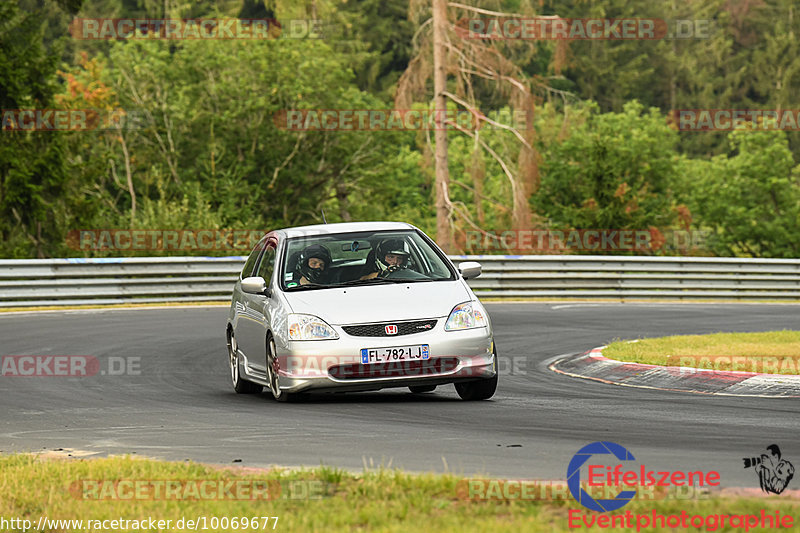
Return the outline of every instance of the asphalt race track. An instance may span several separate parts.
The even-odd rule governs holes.
[[[742,467],[742,457],[759,456],[770,443],[780,444],[784,458],[800,465],[800,402],[796,399],[748,399],[626,388],[567,377],[547,371],[547,362],[556,356],[583,351],[615,339],[723,331],[759,331],[800,326],[800,307],[791,305],[707,304],[524,304],[487,304],[495,328],[502,373],[497,395],[489,402],[460,402],[452,386],[440,387],[435,394],[416,396],[403,389],[357,394],[320,395],[300,404],[278,404],[266,393],[255,396],[235,395],[230,384],[224,338],[225,307],[62,312],[0,315],[0,355],[89,355],[99,359],[101,372],[89,377],[0,377],[0,449],[3,453],[63,448],[94,455],[133,453],[157,458],[255,466],[324,464],[356,470],[381,464],[416,471],[443,471],[520,478],[564,479],[571,455],[593,440],[610,440],[623,445],[651,470],[718,470],[725,486],[759,487],[755,473]]]

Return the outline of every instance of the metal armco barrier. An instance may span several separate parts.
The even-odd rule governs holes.
[[[496,298],[543,298],[606,299],[637,298],[702,299],[800,299],[800,259],[759,259],[668,257],[543,255],[539,256],[450,256],[454,262],[479,261],[483,266],[483,274],[469,283],[478,296]],[[207,301],[223,301],[228,299],[245,258],[238,257],[192,257],[14,260],[0,260],[0,307]]]

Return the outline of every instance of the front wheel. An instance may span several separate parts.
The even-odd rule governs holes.
[[[491,398],[496,391],[498,380],[497,374],[493,378],[463,383],[456,383],[455,387],[458,394],[462,400],[471,401],[483,400]]]
[[[280,401],[284,401],[285,399],[280,387],[279,378],[280,364],[276,354],[276,348],[274,340],[270,334],[267,339],[267,359],[266,363],[267,375],[270,390],[275,400]]]
[[[234,334],[231,329],[228,334],[227,345],[228,350],[230,371],[233,387],[236,393],[241,394],[257,394],[262,392],[262,386],[252,382],[243,379],[240,373],[240,368],[241,362],[238,350],[238,346]]]
[[[267,339],[267,358],[266,362],[267,370],[267,376],[270,390],[275,400],[279,402],[293,402],[305,399],[308,395],[301,393],[288,393],[281,390],[280,385],[280,361],[276,354],[276,346],[273,338],[270,334]]]
[[[416,394],[432,392],[436,389],[437,385],[420,385],[416,386],[410,386],[409,388],[411,392]]]
[[[496,372],[492,378],[455,384],[456,391],[462,400],[471,401],[485,400],[490,398],[495,394],[498,382],[497,363],[497,358],[496,347],[493,347],[493,353],[494,365]]]

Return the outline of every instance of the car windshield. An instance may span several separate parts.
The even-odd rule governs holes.
[[[324,289],[332,287],[454,280],[456,275],[443,258],[442,252],[418,232],[413,230],[345,233],[309,236],[288,239],[284,248],[281,277],[284,290],[292,291]]]

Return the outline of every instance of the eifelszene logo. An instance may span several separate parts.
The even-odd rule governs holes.
[[[624,506],[636,495],[636,491],[621,491],[612,499],[605,499],[595,500],[580,486],[581,480],[581,468],[593,455],[606,454],[613,454],[619,461],[635,461],[634,457],[627,449],[616,443],[602,441],[592,443],[580,449],[573,457],[568,466],[567,477],[568,487],[573,497],[582,505],[591,510],[602,512],[617,510]],[[592,476],[590,467],[590,485]]]
[[[758,476],[762,491],[768,493],[779,494],[783,492],[793,477],[794,473],[794,467],[789,461],[782,459],[780,449],[777,444],[772,444],[766,447],[769,454],[763,454],[757,458],[755,457],[743,458],[744,468],[748,468],[753,467]]]
[[[637,461],[632,453],[619,444],[606,441],[598,441],[584,446],[575,454],[568,465],[567,476],[567,484],[572,497],[587,509],[599,512],[607,512],[619,509],[636,497],[637,490],[621,490],[611,499],[595,499],[582,487],[581,468],[586,466],[587,486],[624,487],[630,488],[643,487],[700,487],[720,485],[720,473],[715,471],[655,471],[647,469],[646,465],[640,464],[626,471],[621,463],[610,466],[602,463],[614,458],[621,462]]]

